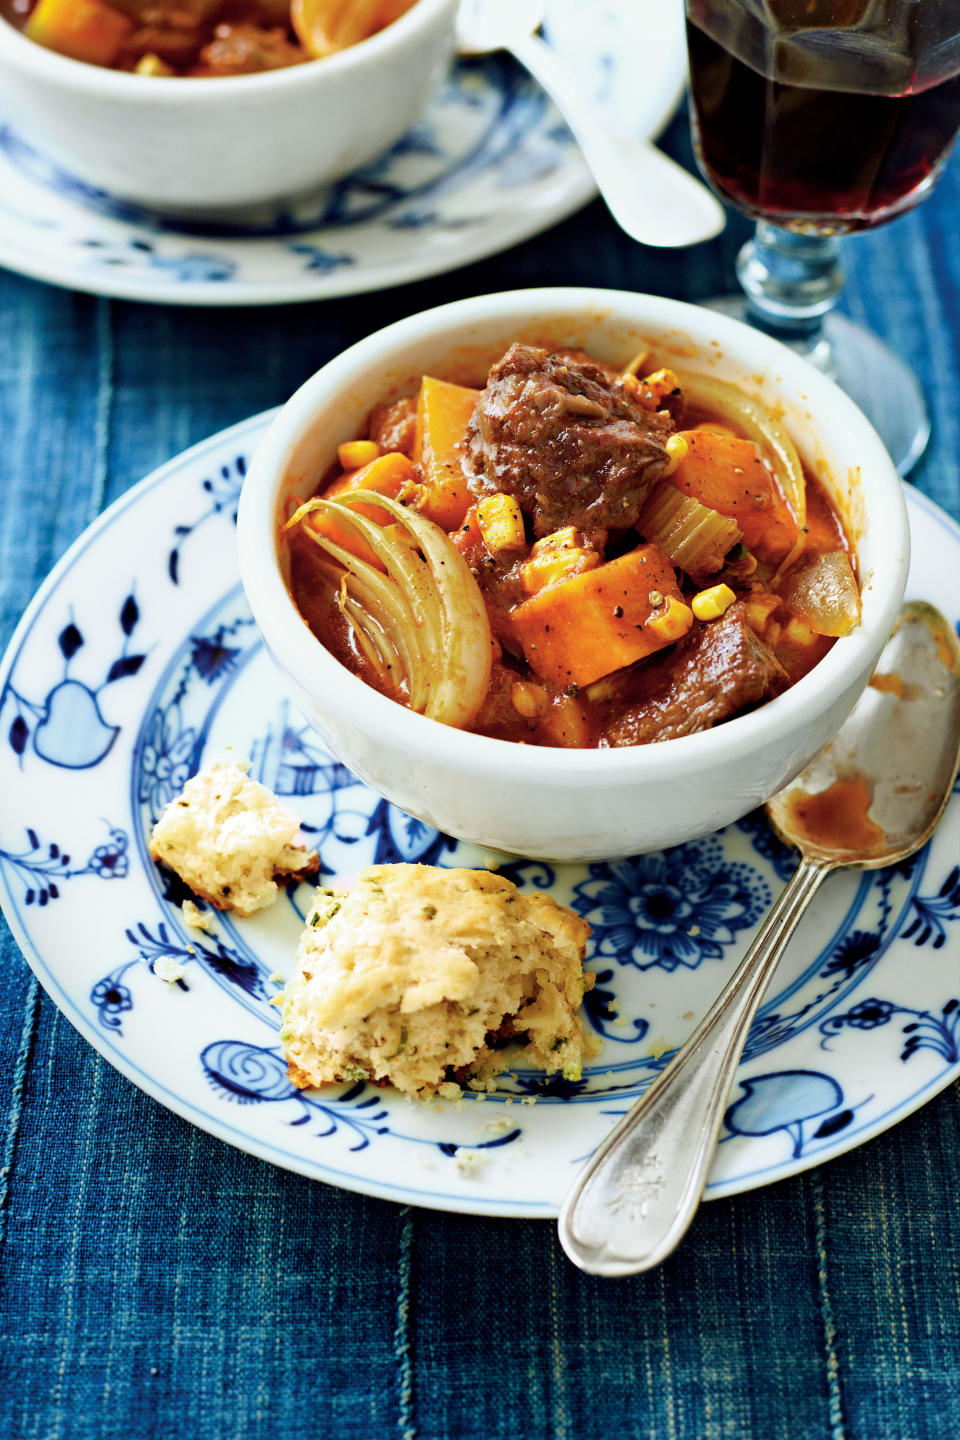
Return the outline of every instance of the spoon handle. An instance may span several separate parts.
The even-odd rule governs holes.
[[[566,70],[545,42],[532,35],[511,39],[510,50],[553,99],[573,133],[603,197],[615,219],[631,237],[643,243],[668,248],[688,245],[712,238],[723,229],[726,217],[722,207],[704,184],[648,142],[620,134]]]
[[[753,1017],[791,934],[832,865],[803,858],[732,978],[682,1049],[594,1152],[567,1197],[558,1222],[560,1243],[571,1260],[586,1272],[610,1276],[630,1274],[653,1267],[671,1253],[687,1229],[700,1202],[733,1078]]]

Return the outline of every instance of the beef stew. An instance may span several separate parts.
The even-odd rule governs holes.
[[[415,0],[0,0],[0,16],[38,43],[76,60],[148,76],[215,77],[244,75],[289,67],[348,47],[384,28],[412,5]]]
[[[426,376],[417,395],[377,405],[363,437],[340,447],[339,464],[288,521],[283,535],[291,594],[314,635],[348,668],[383,694],[437,719],[496,738],[536,745],[584,748],[656,743],[710,729],[774,697],[803,677],[859,619],[859,596],[851,548],[823,485],[802,467],[791,439],[757,401],[720,382],[653,368],[643,356],[624,372],[583,354],[515,343],[491,369],[481,390]]]

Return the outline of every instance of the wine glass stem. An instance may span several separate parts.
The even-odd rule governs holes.
[[[753,238],[742,248],[737,261],[737,275],[748,301],[749,317],[753,323],[798,349],[819,368],[830,372],[830,350],[823,332],[823,318],[835,305],[845,280],[839,257],[839,241],[837,237],[793,233],[764,221],[759,221]]]

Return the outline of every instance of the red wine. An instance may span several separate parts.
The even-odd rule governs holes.
[[[922,198],[945,159],[960,124],[960,16],[949,0],[765,0],[687,0],[692,113],[698,160],[719,194],[747,213],[790,228],[831,233],[866,228],[892,218]]]

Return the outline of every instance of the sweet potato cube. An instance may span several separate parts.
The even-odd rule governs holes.
[[[679,638],[676,624],[649,627],[650,618],[676,606],[672,620],[687,612],[686,629],[692,622],[692,615],[683,602],[672,566],[656,545],[645,545],[618,558],[542,590],[512,610],[510,625],[534,673],[560,687],[583,686],[649,655]]]
[[[749,549],[775,562],[783,559],[793,546],[798,536],[797,523],[758,447],[751,441],[708,425],[683,432],[689,450],[670,479],[670,484],[682,493],[736,522]]]
[[[464,437],[481,392],[427,376],[423,376],[418,401],[414,457],[421,467],[426,493],[420,507],[422,513],[446,530],[451,531],[461,524],[471,504],[471,500],[457,447]]]
[[[100,0],[40,0],[23,29],[31,40],[75,60],[106,66],[114,64],[119,55],[123,42],[133,31],[133,23],[127,15]]]

